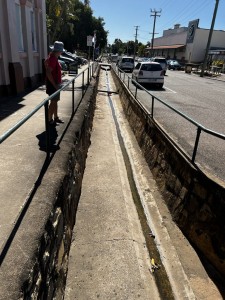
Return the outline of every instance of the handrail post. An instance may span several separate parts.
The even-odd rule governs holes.
[[[154,107],[154,102],[155,98],[156,97],[152,96],[152,101],[151,114],[151,115],[153,119]]]
[[[94,70],[94,64],[92,64],[91,67],[91,75],[90,80],[92,76],[93,78]]]
[[[47,159],[49,159],[50,155],[50,132],[49,127],[48,112],[49,101],[46,101],[45,105],[44,103],[45,113],[45,120],[46,136],[46,149]]]
[[[73,80],[72,83],[72,115],[74,114],[75,108],[74,110],[75,105],[74,101],[75,103],[75,80]]]
[[[201,127],[198,127],[197,132],[195,143],[195,144],[192,156],[192,160],[191,160],[194,165],[195,158],[197,153],[197,150],[199,142],[201,131]]]
[[[90,78],[89,74],[90,70],[89,66],[88,68],[87,77],[87,85],[89,85]]]
[[[135,84],[136,88],[135,89],[135,99],[137,99],[137,84]]]
[[[84,71],[82,74],[82,97],[84,94]]]

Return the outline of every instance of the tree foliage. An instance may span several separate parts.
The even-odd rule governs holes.
[[[121,42],[123,41],[118,38],[116,39],[115,39],[113,44],[109,47],[108,51],[113,53],[114,54],[124,55],[122,54],[129,55],[129,56],[134,55],[134,51],[136,47],[136,53],[135,55],[141,56],[145,56],[146,54],[146,45],[139,43],[138,43],[135,48],[135,42],[133,41]]]
[[[104,48],[107,43],[107,31],[104,30],[104,19],[100,17],[99,18],[93,17],[93,12],[90,6],[90,0],[85,0],[83,4],[83,2],[79,0],[46,0],[47,27],[48,35],[48,40],[49,44],[53,44],[55,40],[63,41],[66,49],[71,52],[76,50],[87,51],[87,36],[93,36],[95,30],[96,32],[96,47]]]

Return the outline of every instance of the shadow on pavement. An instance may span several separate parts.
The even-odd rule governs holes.
[[[49,132],[50,138],[49,144],[50,150],[50,152],[54,152],[60,149],[59,145],[57,143],[56,145],[58,134],[58,133],[55,126],[50,126]],[[44,131],[36,136],[39,141],[38,146],[39,144],[39,150],[42,151],[46,152],[47,150],[47,138],[46,131]]]
[[[19,97],[17,98],[9,99],[8,101],[4,101],[4,99],[2,103],[0,103],[0,121],[15,113],[17,111],[23,108],[25,106],[19,102],[21,102],[25,100],[23,97]]]

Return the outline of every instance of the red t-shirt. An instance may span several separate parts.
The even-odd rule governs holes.
[[[46,65],[52,69],[52,73],[51,71],[54,81],[57,83],[55,84],[60,84],[62,81],[61,70],[61,66],[56,56],[52,53],[50,53],[46,61],[45,62]]]

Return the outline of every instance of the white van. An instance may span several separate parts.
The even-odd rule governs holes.
[[[134,58],[132,57],[124,56],[122,57],[121,57],[117,64],[119,69],[126,71],[124,70],[132,72],[134,68]]]

